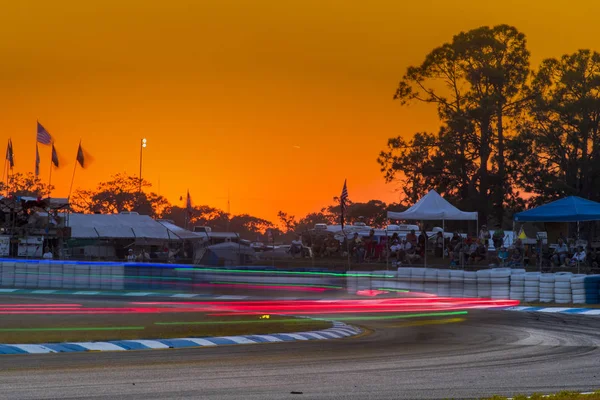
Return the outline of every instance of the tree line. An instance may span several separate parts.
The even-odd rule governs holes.
[[[532,67],[525,35],[512,26],[499,25],[492,27],[486,26],[457,34],[451,41],[431,50],[420,65],[410,66],[402,78],[393,97],[403,105],[419,102],[435,106],[441,123],[438,132],[416,132],[409,138],[404,135],[389,139],[386,149],[381,152],[377,160],[387,182],[399,182],[407,204],[412,204],[432,188],[461,209],[479,212],[481,222],[506,223],[514,212],[568,195],[576,195],[600,202],[600,53],[585,49],[558,57],[543,60],[539,66]]]
[[[140,181],[138,177],[116,174],[105,182],[101,182],[93,189],[77,189],[69,200],[73,212],[109,214],[124,212],[135,212],[155,218],[171,220],[177,225],[183,227],[187,224],[190,229],[195,226],[209,226],[214,231],[239,233],[242,238],[253,241],[258,240],[265,242],[271,240],[266,232],[270,229],[272,238],[278,242],[289,242],[298,234],[313,228],[317,223],[339,224],[341,212],[338,198],[331,199],[333,204],[299,218],[282,211],[278,211],[278,221],[271,221],[247,214],[232,215],[220,209],[206,205],[194,205],[190,211],[183,205],[184,198],[180,199],[182,206],[172,204],[164,197],[152,191],[152,184],[145,180]],[[364,203],[348,201],[345,214],[345,223],[362,222],[375,226],[383,226],[387,225],[386,214],[388,210],[401,211],[405,208],[398,204],[388,204],[379,200],[371,200]],[[44,183],[32,173],[16,173],[11,175],[7,183],[0,183],[0,192],[10,191],[15,197],[32,197],[41,198],[46,197],[53,188]]]

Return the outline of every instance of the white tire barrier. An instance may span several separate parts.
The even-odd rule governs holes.
[[[451,295],[451,271],[447,269],[442,270],[438,270],[438,278],[436,291],[437,291],[438,296],[447,297]]]

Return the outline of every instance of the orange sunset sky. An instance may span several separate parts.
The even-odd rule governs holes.
[[[390,202],[398,199],[397,185],[386,185],[375,159],[390,137],[438,127],[435,110],[427,106],[402,107],[391,99],[397,84],[408,65],[420,63],[427,52],[459,32],[483,25],[513,24],[527,35],[534,65],[545,59],[584,48],[600,50],[600,2],[593,0],[567,3],[558,0],[506,1],[458,0],[454,1],[350,0],[55,0],[4,1],[0,18],[0,145],[12,136],[17,172],[34,170],[36,118],[55,137],[57,149],[69,164],[53,173],[54,196],[67,196],[79,138],[96,160],[87,170],[78,170],[74,186],[88,188],[120,171],[138,175],[140,138],[146,137],[149,145],[144,154],[144,177],[176,205],[189,187],[194,203],[226,208],[229,190],[232,214],[248,213],[275,221],[278,209],[300,216],[328,204],[339,194],[345,177],[353,202],[377,198]],[[50,149],[42,147],[41,177],[47,181]]]

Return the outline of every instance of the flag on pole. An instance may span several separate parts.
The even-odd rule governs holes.
[[[190,194],[188,189],[187,194],[186,205],[186,209],[189,216],[191,216],[192,212],[192,203]]]
[[[346,180],[345,180],[340,198],[341,216],[341,226],[343,230],[344,224],[344,216],[346,208],[346,203],[348,199],[348,193]]]
[[[79,164],[84,169],[89,166],[93,159],[89,153],[83,149],[83,148],[80,142],[77,153],[76,160]]]
[[[82,168],[85,168],[85,158],[82,147],[80,142],[78,149],[76,159]]]
[[[52,163],[57,169],[59,166],[59,161],[58,154],[55,148],[54,144],[52,144]]]
[[[35,175],[38,176],[39,174],[40,158],[38,146],[36,141],[36,158],[35,171]]]
[[[9,163],[10,168],[14,168],[14,155],[13,151],[12,140],[10,139],[9,138],[8,143],[6,155],[6,159]]]
[[[38,120],[37,125],[37,142],[45,145],[49,145],[52,144],[52,138],[48,131],[41,125]]]

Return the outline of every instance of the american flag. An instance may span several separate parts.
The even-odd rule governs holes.
[[[45,145],[50,145],[52,142],[52,138],[48,131],[41,125],[38,120],[37,125],[37,142],[38,142]]]
[[[348,201],[348,193],[346,181],[345,179],[340,199],[340,203],[341,203],[342,210],[345,210],[347,199]]]
[[[341,215],[341,225],[343,230],[344,224],[344,216],[346,207],[346,203],[348,199],[348,193],[346,181],[345,179],[340,199]]]

